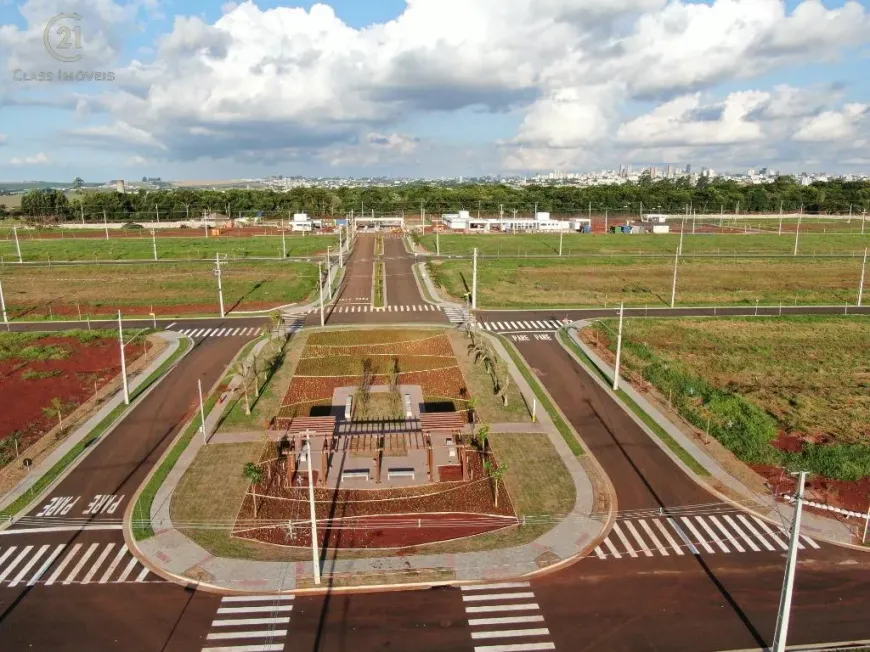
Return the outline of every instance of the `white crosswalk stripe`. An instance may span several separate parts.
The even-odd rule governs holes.
[[[90,543],[30,545],[24,547],[12,546],[0,549],[0,584],[15,587],[23,583],[27,586],[42,584],[46,587],[56,585],[85,584],[96,582],[101,584],[126,582],[135,570],[138,574],[130,582],[143,582],[150,571],[131,554],[125,543],[107,542]],[[161,577],[150,581],[164,582]],[[127,565],[119,574],[122,564]]]
[[[534,592],[528,582],[505,582],[492,584],[461,586],[466,613],[470,616],[468,620],[475,652],[529,652],[539,650],[555,650],[555,644],[549,640],[550,634],[543,615],[538,604],[534,601]],[[484,616],[472,617],[479,614],[488,614]]]
[[[294,596],[289,594],[262,594],[260,595],[239,595],[223,597],[206,638],[208,642],[227,642],[222,646],[211,646],[202,648],[202,652],[243,652],[283,650],[290,626]]]
[[[260,331],[258,327],[227,327],[223,328],[188,328],[180,329],[179,332],[194,339],[210,337],[250,337],[255,335]],[[301,329],[304,323],[305,316],[296,314],[298,315],[285,315],[284,320],[286,325],[291,332],[295,332]],[[339,311],[345,310],[340,308]]]
[[[514,320],[512,321],[496,321],[480,322],[481,327],[487,330],[496,332],[505,331],[528,331],[532,332],[539,331],[553,331],[557,330],[561,327],[558,322],[551,320]]]
[[[605,539],[587,558],[600,560],[644,557],[695,554],[723,554],[769,552],[779,553],[788,549],[789,534],[780,527],[772,527],[754,515],[723,511],[715,514],[669,517],[623,519],[616,522],[611,532]],[[807,535],[801,535],[798,545],[802,549],[810,548],[819,549],[819,544]]]
[[[465,322],[467,318],[467,314],[464,309],[452,307],[443,308],[443,310],[449,322],[455,324],[460,324]],[[439,306],[434,309],[438,310],[441,309],[441,307]]]

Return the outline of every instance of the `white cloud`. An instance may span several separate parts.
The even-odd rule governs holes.
[[[859,124],[866,121],[870,105],[853,103],[845,105],[841,110],[826,111],[816,116],[804,120],[799,129],[794,136],[794,140],[812,142],[825,142],[843,140],[854,138],[858,133]]]
[[[420,145],[420,140],[408,135],[396,133],[386,134],[371,132],[358,144],[325,149],[321,154],[321,158],[328,161],[331,166],[365,166],[378,165],[401,160],[417,151]]]
[[[35,154],[36,155],[21,157],[14,157],[9,160],[9,165],[16,166],[24,166],[47,165],[53,162],[51,158],[42,152]]]

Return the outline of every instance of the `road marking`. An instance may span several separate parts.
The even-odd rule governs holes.
[[[748,537],[745,533],[731,517],[730,515],[723,515],[723,520],[728,523],[737,534],[740,535],[751,549],[756,552],[760,552],[761,550],[752,539]]]
[[[10,575],[11,573],[17,566],[29,553],[34,547],[33,545],[26,546],[12,562],[3,572],[0,576],[0,582],[5,581],[6,577]]]
[[[617,550],[613,544],[609,536],[604,540],[604,543],[610,552],[612,556],[618,559],[621,558],[621,554]]]
[[[290,616],[285,617],[256,618],[238,619],[218,620],[212,621],[212,627],[229,626],[265,625],[278,624],[285,624],[290,622]]]
[[[650,527],[645,520],[641,519],[638,522],[643,530],[644,530],[659,552],[664,556],[669,556],[669,553],[666,547],[663,546]]]
[[[536,610],[540,609],[537,603],[522,603],[520,604],[508,604],[496,605],[474,606],[469,606],[465,608],[466,613],[486,613],[500,611],[515,611]]]
[[[126,544],[122,544],[122,545],[115,557],[105,572],[100,579],[98,583],[102,584],[106,583],[119,564],[122,558],[128,550]]]
[[[534,593],[530,592],[520,592],[516,593],[500,593],[480,595],[462,595],[463,602],[482,601],[501,600],[534,598]]]
[[[71,584],[84,565],[99,545],[98,543],[93,543],[86,551],[78,563],[73,569],[70,574],[62,583],[65,585]]]
[[[546,636],[550,634],[548,628],[532,628],[530,629],[509,630],[472,632],[471,636],[473,640],[478,639],[505,638],[511,637],[534,636]]]
[[[613,530],[622,543],[626,551],[630,556],[634,558],[638,557],[637,553],[633,549],[619,526],[619,523],[614,523]]]
[[[284,650],[284,646],[283,642],[278,644],[261,644],[253,645],[233,646],[213,647],[203,648],[201,652],[281,652]]]
[[[597,546],[594,550],[594,552],[599,559],[606,559],[606,556],[603,551],[602,551],[600,546]]]
[[[770,551],[775,551],[775,549],[764,537],[750,522],[743,514],[737,514],[736,517],[740,520],[744,527],[752,533],[756,538],[759,541]]]
[[[134,556],[128,564],[116,582],[121,582],[125,581],[132,571],[136,565],[138,560]]]
[[[684,556],[684,552],[681,547],[674,539],[670,533],[658,519],[652,521],[657,527],[661,533],[667,540],[676,554],[680,556]],[[698,551],[694,551],[696,555]]]
[[[65,557],[46,582],[46,586],[49,586],[53,584],[73,559],[83,544],[79,543],[76,543],[71,550]]]
[[[46,560],[43,564],[31,578],[28,582],[26,586],[31,586],[35,585],[65,548],[67,544],[59,544]]]
[[[653,553],[648,548],[647,544],[642,538],[632,522],[628,520],[624,522],[626,527],[634,537],[639,544],[640,542],[641,546],[640,551],[644,553],[648,557],[652,557]]]
[[[819,549],[820,547],[814,540],[809,537],[805,535],[800,535],[800,539],[802,539],[809,545],[813,548],[815,549]]]
[[[0,557],[0,565],[16,550],[17,546],[11,546],[11,547],[7,549],[5,553],[1,556]]]
[[[251,602],[271,600],[278,600],[283,601],[292,600],[296,597],[291,594],[263,594],[259,595],[240,595],[226,596],[222,598],[222,602]]]
[[[83,579],[81,584],[88,584],[94,576],[99,568],[116,544],[110,542],[104,549]]]
[[[469,625],[472,626],[494,625],[501,624],[514,624],[538,622],[543,622],[545,618],[541,615],[533,615],[531,616],[495,617],[491,618],[469,619]]]
[[[714,524],[724,537],[738,552],[745,552],[745,550],[736,538],[723,526],[719,519],[712,515],[707,516]]]
[[[676,521],[675,519],[668,517],[667,520],[683,541],[689,548],[693,554],[697,555],[701,554],[699,552],[693,543]],[[702,536],[690,521],[684,517],[681,517],[683,521],[699,541],[699,544],[712,554],[714,551],[707,544]]]
[[[534,652],[546,650],[555,650],[555,645],[551,642],[543,642],[541,643],[531,643],[509,644],[481,646],[475,646],[475,652]]]
[[[277,629],[273,630],[269,629],[267,630],[229,632],[215,632],[207,634],[207,640],[226,640],[248,638],[269,638],[275,636],[286,636],[287,629]]]
[[[769,536],[779,545],[782,550],[788,550],[788,545],[784,543],[774,531],[768,526],[766,522],[754,515],[750,516],[762,529]]]
[[[495,590],[515,588],[525,588],[530,586],[530,582],[506,582],[502,583],[469,585],[463,585],[461,588],[462,591]]]
[[[167,330],[171,329],[172,327],[176,325],[177,322],[173,322],[167,326],[166,329]]]
[[[217,614],[233,614],[256,613],[268,613],[287,612],[292,611],[293,607],[292,605],[274,605],[272,606],[260,606],[238,607],[221,607],[217,609]]]
[[[135,581],[138,582],[142,582],[146,578],[150,571],[146,566],[140,573],[137,577]]]
[[[702,517],[696,517],[696,521],[704,530],[710,538],[710,543],[715,543],[723,553],[730,553],[730,549],[726,546],[719,535],[714,532]],[[702,545],[708,547],[703,540],[701,541]],[[683,518],[684,522],[688,523],[688,519]],[[715,551],[709,550],[712,554]]]
[[[42,556],[51,546],[51,544],[44,544],[39,548],[37,552],[27,563],[13,580],[9,584],[10,588],[17,586],[37,563]]]

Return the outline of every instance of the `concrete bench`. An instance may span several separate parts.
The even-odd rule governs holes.
[[[347,469],[342,471],[342,480],[356,480],[363,479],[367,481],[369,480],[369,469]]]
[[[351,419],[352,413],[352,403],[353,399],[352,396],[348,396],[346,400],[345,413],[345,419]]]
[[[406,419],[410,419],[413,418],[413,412],[411,406],[410,396],[407,392],[404,396],[404,403],[406,414]]]
[[[411,479],[415,479],[415,470],[411,468],[398,468],[394,469],[388,469],[388,479],[405,478]]]

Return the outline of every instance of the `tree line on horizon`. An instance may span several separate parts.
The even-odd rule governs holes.
[[[786,212],[814,214],[859,214],[870,209],[870,181],[848,181],[834,180],[803,185],[793,177],[782,176],[766,184],[744,185],[735,181],[701,178],[693,185],[688,178],[652,181],[647,175],[637,183],[583,187],[536,185],[517,187],[501,184],[474,184],[438,185],[423,183],[391,187],[376,186],[335,188],[301,187],[282,192],[270,189],[237,189],[217,190],[201,189],[139,190],[127,193],[108,190],[79,189],[67,194],[59,190],[31,190],[22,197],[20,209],[5,209],[6,215],[62,221],[102,221],[104,213],[109,221],[154,221],[159,216],[163,219],[200,218],[204,213],[243,216],[287,217],[294,213],[305,213],[317,217],[343,217],[351,212],[362,213],[419,215],[422,209],[429,216],[465,209],[480,214],[528,215],[536,209],[562,215],[610,212],[614,214],[667,213],[695,212],[706,215]]]

